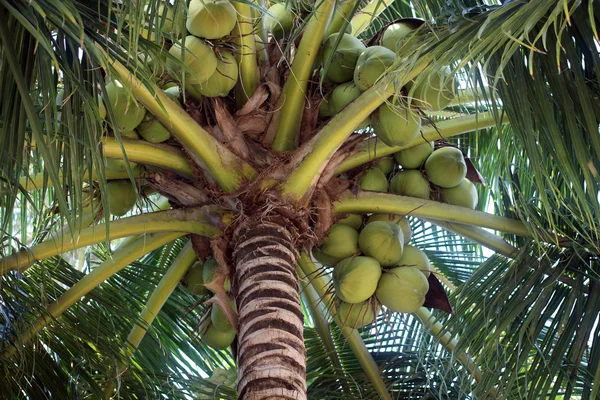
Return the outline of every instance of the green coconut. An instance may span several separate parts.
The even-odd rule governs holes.
[[[332,92],[328,92],[322,99],[319,106],[319,112],[318,114],[319,118],[326,118],[331,116],[334,114],[332,108],[331,96]]]
[[[204,287],[203,274],[203,265],[201,261],[196,261],[190,268],[182,280],[182,284],[185,290],[195,295],[205,295],[211,293]]]
[[[211,322],[213,326],[220,331],[229,331],[233,329],[232,325],[231,325],[226,316],[222,308],[217,303],[213,303],[211,311]],[[231,309],[237,312],[234,301],[230,300],[230,305]]]
[[[144,119],[144,121],[139,125],[137,129],[142,138],[147,141],[153,143],[160,143],[165,141],[169,139],[171,135],[165,126],[152,114],[148,113]]]
[[[263,26],[271,35],[277,39],[280,39],[290,32],[294,26],[295,14],[286,4],[276,3],[267,9],[267,13],[263,17]]]
[[[399,172],[390,180],[390,192],[405,196],[427,199],[430,197],[430,189],[429,182],[419,170],[404,170]]]
[[[267,61],[267,56],[265,50],[267,43],[265,43],[259,35],[255,34],[254,36],[255,38],[256,54],[257,52],[259,62],[264,63],[268,62]]]
[[[190,0],[189,8],[186,26],[190,33],[198,37],[209,39],[218,39],[229,35],[235,26],[237,19],[237,13],[235,7],[227,0]]]
[[[124,131],[120,132],[121,137],[124,138],[135,140],[139,140],[141,138],[136,130],[132,130],[130,131]]]
[[[376,168],[380,169],[383,173],[387,175],[393,171],[395,166],[395,162],[394,158],[390,156],[391,157],[385,157],[381,158],[374,164]]]
[[[352,328],[353,329],[359,329],[375,321],[377,315],[381,306],[370,300],[366,300],[366,301],[354,304],[349,303],[342,301],[336,306],[336,315],[343,326]]]
[[[106,92],[105,102],[112,110],[117,124],[120,129],[124,131],[132,131],[141,123],[146,113],[146,109],[136,101],[132,94],[123,86],[121,82],[115,80],[108,83],[105,88]]]
[[[178,85],[172,82],[173,85],[165,88],[164,87],[163,91],[170,99],[179,104],[180,89]]]
[[[364,255],[374,258],[383,266],[391,266],[396,264],[402,255],[404,243],[403,231],[395,222],[376,221],[366,224],[359,234],[359,245],[360,249]]]
[[[344,217],[338,220],[338,224],[346,225],[351,227],[358,231],[362,225],[363,220],[361,215],[357,214],[349,214]]]
[[[326,77],[336,83],[342,83],[353,79],[355,68],[360,55],[367,47],[358,38],[346,33],[341,34],[343,38],[339,39],[340,33],[334,33],[327,38],[323,46],[322,60],[325,64],[330,59],[330,63],[327,69]],[[335,42],[340,41],[337,47]]]
[[[425,163],[425,169],[428,179],[434,184],[444,188],[450,188],[458,186],[466,176],[467,168],[462,152],[458,149],[453,147],[444,147],[434,151],[427,159]]]
[[[221,51],[220,54],[220,58],[215,72],[206,82],[192,85],[201,95],[208,97],[224,97],[228,95],[230,91],[234,88],[238,80],[238,76],[239,68],[234,56],[231,52]]]
[[[318,249],[313,247],[312,251],[312,255],[315,260],[321,264],[327,266],[335,266],[339,260],[335,257],[332,257],[324,253]]]
[[[449,69],[444,69],[434,74],[428,79],[420,81],[413,89],[414,82],[411,82],[405,86],[409,96],[409,100],[415,106],[434,111],[441,110],[448,106],[455,96],[455,79],[449,77],[450,73]]]
[[[372,127],[378,139],[389,146],[400,146],[408,144],[418,136],[421,128],[421,120],[417,113],[411,109],[401,109],[389,103],[385,103],[378,107],[372,115]]]
[[[98,110],[99,116],[103,119],[105,119],[107,114],[107,111],[105,106],[102,100],[102,96],[98,96]]]
[[[416,268],[421,271],[424,275],[428,277],[430,275],[431,267],[430,261],[425,253],[417,247],[409,245],[406,245],[404,248],[403,254],[400,260],[398,261],[397,266],[402,267],[412,267]]]
[[[403,236],[403,242],[405,245],[409,243],[411,239],[413,233],[409,223],[407,217],[403,215],[387,214],[373,214],[367,219],[367,224],[372,222],[379,221],[383,221],[396,223],[402,230]]]
[[[215,274],[218,267],[217,261],[211,258],[204,263],[203,268],[203,281],[206,285],[211,282],[215,279]],[[224,287],[226,292],[230,292],[230,277],[226,277],[224,283]],[[210,288],[206,288],[210,291],[214,293],[214,291]]]
[[[426,160],[433,151],[434,147],[434,142],[426,142],[410,148],[400,151],[394,154],[394,157],[397,163],[405,169],[415,169],[421,167]]]
[[[383,36],[381,40],[381,45],[392,51],[396,53],[400,47],[400,43],[404,40],[407,35],[414,31],[415,27],[410,24],[400,22],[389,25],[384,32]]]
[[[174,35],[176,37],[180,36],[185,30],[186,18],[183,9],[176,13],[175,13],[172,6],[164,2],[160,2],[157,9],[151,9],[151,5],[147,4],[144,8],[145,15],[149,15],[154,10],[154,20],[152,21],[155,25],[160,28],[163,33]]]
[[[416,312],[424,303],[426,294],[429,289],[429,284],[427,279],[423,273],[418,269],[414,267],[398,267],[385,271],[382,275],[376,290],[376,296],[379,301],[391,311],[406,313]]]
[[[107,183],[108,206],[110,214],[116,216],[122,216],[132,209],[137,200],[137,193],[129,180],[112,180]]]
[[[358,232],[350,226],[338,223],[331,226],[328,232],[328,236],[322,242],[317,252],[313,252],[313,256],[321,263],[327,265],[334,265],[346,258],[360,253],[360,250],[358,246]],[[321,257],[321,253],[326,257]]]
[[[336,295],[343,301],[353,304],[359,303],[367,300],[373,295],[377,287],[378,282],[381,276],[381,267],[378,261],[370,257],[359,256],[346,258],[335,266],[333,272],[333,282]]]
[[[225,350],[232,344],[234,340],[237,332],[233,329],[226,331],[221,331],[217,329],[210,323],[202,330],[201,338],[204,343],[209,346],[215,349],[221,350]]]
[[[213,75],[216,70],[218,62],[217,57],[211,48],[201,39],[191,36],[187,36],[185,42],[185,54],[183,51],[181,43],[174,43],[169,52],[179,63],[167,57],[166,64],[167,69],[172,76],[181,81],[185,81],[185,85],[193,85],[205,82]],[[181,61],[186,66],[185,70],[181,65]]]
[[[365,91],[373,85],[394,62],[395,58],[395,53],[385,47],[379,46],[373,46],[367,48],[360,54],[354,70],[353,78],[356,85],[361,91]]]
[[[382,192],[386,192],[388,188],[388,183],[386,175],[378,168],[369,168],[364,174],[361,179],[360,184],[360,188],[363,190],[377,191]]]
[[[334,114],[338,113],[354,100],[359,97],[362,92],[357,88],[353,81],[350,81],[336,86],[331,93],[331,103],[330,107],[333,113]]]
[[[471,181],[466,178],[464,178],[458,186],[451,188],[442,188],[442,196],[447,203],[458,206],[473,209],[478,205],[478,195],[476,187]]]

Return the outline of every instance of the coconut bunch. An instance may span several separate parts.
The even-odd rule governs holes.
[[[409,149],[403,150],[394,154],[394,159],[403,168],[392,177],[390,184],[390,191],[400,195],[427,199],[442,200],[449,204],[474,209],[478,203],[478,194],[474,183],[466,178],[467,172],[467,166],[463,154],[459,149],[452,147],[441,147],[434,151],[434,142],[422,144]]]
[[[365,223],[362,215],[352,214],[340,220],[330,228],[328,234],[319,247],[313,250],[313,257],[322,264],[333,267],[333,286],[337,300],[336,313],[338,320],[344,325],[355,329],[363,327],[373,322],[378,314],[382,305],[392,312],[412,313],[424,304],[426,295],[429,289],[428,277],[430,272],[430,263],[425,253],[416,247],[409,244],[412,234],[407,218],[400,215],[376,214],[369,216]]]
[[[225,349],[231,345],[236,335],[236,331],[227,318],[225,313],[221,307],[217,302],[208,300],[211,305],[210,314],[205,315],[200,332],[202,340],[209,346],[215,349],[220,350]],[[204,263],[197,261],[192,265],[184,277],[181,282],[182,287],[191,294],[204,297],[214,295],[214,285],[209,284],[215,280],[215,276],[218,266],[216,261],[212,258],[208,258]],[[223,288],[228,294],[230,290],[230,280],[226,277]],[[230,308],[236,312],[236,308],[234,302],[230,299]]]

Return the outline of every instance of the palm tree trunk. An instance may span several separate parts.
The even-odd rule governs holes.
[[[240,379],[238,385],[239,398],[246,400],[271,399],[286,399],[301,400],[306,399],[306,355],[303,337],[303,315],[300,302],[298,277],[296,273],[296,263],[298,256],[294,246],[294,236],[282,218],[263,218],[251,218],[238,226],[233,237],[235,270],[232,283],[239,315],[238,352],[238,375]]]

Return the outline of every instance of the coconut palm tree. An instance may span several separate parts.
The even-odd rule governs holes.
[[[600,394],[600,226],[600,168],[599,9],[594,1],[519,1],[357,0],[287,1],[274,8],[266,1],[180,1],[5,0],[0,3],[0,206],[2,241],[0,264],[1,398],[152,398],[335,399],[598,398]],[[401,313],[380,294],[367,293],[362,322],[350,322],[340,281],[341,262],[323,257],[332,225],[344,217],[359,215],[357,228],[363,227],[369,214],[394,214],[411,223],[411,245],[425,252],[432,266],[418,302],[412,312]],[[386,182],[400,170],[390,159],[391,154],[416,154],[416,146],[436,141],[436,148],[455,147],[480,200],[476,206],[453,205],[444,187],[451,174],[422,167],[430,181],[425,197],[374,190],[366,175],[388,162]],[[336,83],[360,79],[335,77],[347,35],[358,39],[359,47],[382,45],[391,24],[405,33],[390,49],[363,61],[380,65],[354,97],[338,107],[331,96]],[[406,143],[385,136],[399,124],[384,119],[383,112],[407,116],[420,124]],[[223,5],[234,18],[229,31],[224,21],[193,20],[208,3]],[[373,274],[362,274],[348,296],[361,292]],[[399,238],[409,234],[390,221],[381,221]],[[408,302],[407,290],[390,298]],[[190,52],[195,45],[205,50],[201,58]],[[340,249],[353,240],[346,238],[332,247]],[[423,94],[437,86],[434,98]]]

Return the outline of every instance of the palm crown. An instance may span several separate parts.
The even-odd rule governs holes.
[[[599,187],[600,179],[598,9],[593,2],[535,0],[527,2],[340,0],[269,2],[262,1],[120,2],[54,0],[43,2],[4,1],[0,6],[0,143],[0,202],[2,245],[0,298],[2,395],[7,398],[111,398],[268,398],[276,393],[287,398],[595,398],[600,395]]]

